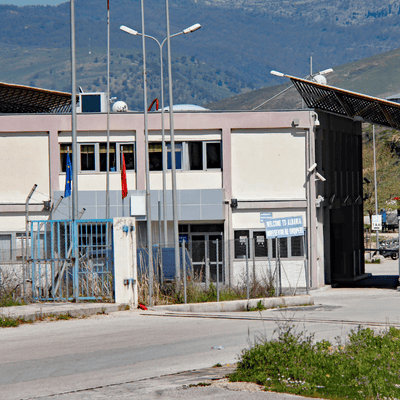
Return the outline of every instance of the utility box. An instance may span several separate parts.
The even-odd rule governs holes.
[[[113,218],[113,225],[114,251],[114,276],[115,298],[115,303],[120,304],[128,304],[132,308],[138,308],[137,260],[136,253],[137,254],[135,224],[135,218]]]

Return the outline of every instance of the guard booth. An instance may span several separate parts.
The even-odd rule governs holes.
[[[319,121],[314,133],[314,140],[308,145],[315,148],[315,158],[319,171],[327,179],[316,181],[315,196],[321,200],[318,204],[315,213],[318,222],[317,226],[323,228],[315,236],[315,242],[323,243],[325,272],[325,283],[342,282],[351,282],[365,277],[363,228],[364,224],[363,220],[362,127],[362,122],[376,124],[400,130],[400,103],[385,100],[286,75],[291,80],[308,107],[314,109],[317,114]]]

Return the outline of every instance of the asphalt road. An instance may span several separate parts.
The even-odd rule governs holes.
[[[234,398],[235,392],[227,392],[219,388],[207,388],[175,389],[182,386],[182,376],[173,375],[179,372],[211,367],[216,364],[231,364],[236,361],[242,349],[247,347],[258,337],[271,337],[278,326],[287,323],[295,323],[298,330],[314,333],[317,340],[322,338],[334,341],[336,336],[345,339],[347,331],[360,325],[383,329],[391,324],[400,326],[400,293],[394,289],[361,288],[355,289],[344,288],[313,292],[315,306],[301,307],[261,312],[206,314],[198,315],[128,311],[82,319],[29,324],[14,328],[0,329],[0,399],[59,398],[63,400],[75,399],[164,398]],[[294,398],[287,395],[271,395],[264,393],[241,394],[240,398],[256,399],[261,398]],[[398,266],[397,262],[383,264],[385,268],[378,269],[375,275],[384,269],[386,274],[396,273]],[[213,350],[212,346],[223,346],[222,350]]]

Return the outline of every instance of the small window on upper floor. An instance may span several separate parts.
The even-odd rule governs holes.
[[[203,141],[192,141],[187,143],[188,147],[188,169],[193,170],[200,170],[221,169],[222,165],[221,146],[221,142],[219,141],[201,142]]]
[[[162,146],[161,142],[152,142],[154,143],[149,143],[149,170],[152,171],[162,171]]]
[[[103,142],[99,143],[88,143],[78,145],[79,172],[85,172],[90,171],[97,172],[95,171],[105,172],[107,169],[107,143]],[[126,168],[128,170],[135,170],[135,143],[125,143],[109,142],[109,161],[110,165],[109,172],[115,172],[120,171],[122,164],[122,152],[124,152]],[[61,171],[66,173],[66,167],[67,153],[69,152],[72,163],[71,143],[62,144],[60,144],[60,155]]]
[[[95,171],[96,169],[95,147],[95,145],[93,144],[81,144],[80,147],[80,170],[83,171]]]
[[[68,152],[70,155],[70,159],[72,164],[72,160],[71,143],[67,143],[65,144],[60,144],[60,156],[61,170],[62,172],[66,172],[66,168],[67,154]]]
[[[221,142],[207,142],[205,143],[206,149],[206,168],[204,169],[221,169]]]
[[[181,170],[182,168],[182,143],[175,143],[175,165],[177,170]],[[172,156],[171,145],[167,143],[167,169],[172,169]]]

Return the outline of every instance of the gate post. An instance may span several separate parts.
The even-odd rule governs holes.
[[[136,243],[135,218],[113,218],[114,256],[114,276],[115,298],[115,303],[124,304],[128,304],[132,308],[138,308],[138,294],[137,271],[137,252]]]

